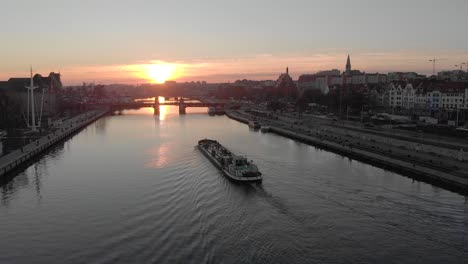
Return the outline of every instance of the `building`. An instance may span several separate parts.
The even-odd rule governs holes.
[[[437,85],[431,89],[435,92],[440,92],[440,104],[438,108],[451,110],[465,108],[467,107],[466,102],[465,93],[466,95],[466,89],[464,83],[446,83],[443,85]]]
[[[433,81],[420,82],[415,88],[414,82],[393,81],[389,83],[386,89],[380,93],[383,99],[380,104],[383,106],[392,108],[411,109],[430,111],[453,111],[461,109],[468,109],[468,83],[464,82],[442,82],[433,80]]]
[[[372,73],[367,73],[366,75],[365,73],[366,79],[366,83],[369,84],[373,84],[386,83],[387,81],[387,76],[386,74]]]
[[[378,73],[370,73],[362,72],[358,70],[352,70],[350,57],[348,54],[347,62],[345,68],[345,72],[343,72],[342,80],[342,84],[373,84],[386,83],[387,81],[387,75]]]
[[[421,75],[414,72],[389,72],[387,76],[387,80],[388,82],[397,81],[402,81],[421,80],[426,78],[426,76],[425,75]]]
[[[282,73],[278,78],[275,84],[275,88],[277,92],[277,94],[284,98],[288,99],[288,100],[296,98],[298,95],[298,91],[296,85],[290,76],[288,68],[286,68],[286,73]]]
[[[454,70],[452,71],[442,71],[437,73],[437,79],[440,80],[451,81],[455,81],[468,80],[468,72],[467,72],[460,70]]]
[[[321,71],[314,74],[305,74],[300,76],[298,80],[298,87],[300,91],[311,90],[319,90],[323,93],[325,93],[329,86],[337,85],[341,85],[342,81],[341,72],[336,69],[325,71]]]
[[[63,87],[59,73],[54,73],[52,72],[46,77],[36,73],[33,77],[34,85],[39,87],[34,90],[34,99],[38,112],[42,111],[44,117],[52,116],[57,114],[59,106],[59,95],[62,91]],[[30,78],[17,78],[15,77],[8,80],[0,82],[0,93],[7,98],[11,104],[18,105],[16,111],[21,114],[26,112],[26,108],[28,104],[28,91],[25,87],[30,85]]]
[[[298,87],[300,91],[311,90],[319,90],[325,93],[330,90],[329,87],[337,87],[345,85],[375,84],[383,84],[387,82],[387,75],[378,73],[367,73],[352,69],[350,56],[348,55],[347,61],[345,66],[345,70],[341,73],[339,69],[334,69],[325,71],[321,71],[314,74],[305,74],[300,76],[298,80]]]
[[[350,56],[348,53],[347,62],[345,68],[345,74],[350,75],[351,73],[351,65]]]

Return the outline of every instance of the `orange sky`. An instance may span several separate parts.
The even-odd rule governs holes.
[[[333,53],[329,52],[309,56],[289,55],[276,56],[269,54],[263,54],[234,58],[211,58],[174,61],[162,61],[158,60],[144,61],[121,65],[83,65],[71,66],[60,69],[51,69],[44,65],[33,65],[34,71],[46,75],[51,71],[60,71],[65,85],[79,84],[83,82],[92,82],[108,84],[114,83],[140,84],[149,82],[154,83],[166,80],[175,80],[181,82],[188,81],[233,82],[238,79],[246,79],[259,80],[274,79],[288,67],[293,78],[297,79],[300,74],[309,73],[336,68],[343,71],[346,62],[347,52]],[[421,52],[409,51],[388,53],[363,53],[351,54],[352,68],[364,71],[386,73],[390,71],[414,71],[424,74],[432,74],[432,64],[428,61],[429,57]],[[450,54],[444,53],[444,59],[437,64],[437,70],[454,70],[454,65],[459,58],[468,57],[468,54],[461,54],[456,51]],[[13,76],[27,76],[29,65],[25,65],[24,71],[0,72],[0,79],[5,80]]]

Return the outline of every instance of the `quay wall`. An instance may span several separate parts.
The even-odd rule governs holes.
[[[365,134],[361,132],[348,129],[344,129],[339,127],[334,127],[332,128],[327,128],[323,129],[325,132],[330,133],[332,132],[350,136],[357,138],[360,138],[364,140],[369,140],[380,143],[390,145],[397,147],[404,148],[412,151],[421,152],[431,153],[438,156],[439,155],[451,158],[456,160],[463,161],[468,161],[468,152],[464,151],[462,147],[460,147],[457,149],[439,146],[432,144],[428,144],[423,141],[419,142],[411,141],[399,138],[383,136],[374,134],[366,133]]]
[[[282,128],[269,124],[270,131],[277,134],[312,145],[362,161],[395,171],[412,175],[437,182],[466,191],[468,188],[468,178],[458,176],[453,174],[428,167],[423,164],[414,162],[410,160],[397,159],[387,155],[383,155],[343,144],[332,142],[287,129]],[[248,119],[232,112],[227,112],[226,115],[230,118],[243,123],[248,123]]]
[[[92,110],[74,117],[67,120],[56,130],[8,154],[0,157],[0,180],[8,173],[14,170],[23,164],[42,153],[46,150],[59,142],[64,140],[76,132],[85,127],[89,124],[102,117],[108,113],[108,110]]]
[[[324,121],[319,118],[315,118],[311,120],[298,120],[290,116],[278,116],[280,120],[284,121],[294,126],[299,126],[297,123],[310,129],[317,126],[319,130],[326,133],[333,131],[333,134],[339,134],[383,144],[421,153],[427,153],[432,155],[435,157],[445,157],[459,161],[468,161],[468,145],[463,142],[446,141],[443,139],[431,137],[432,136],[426,137],[422,134],[417,134],[411,133],[405,134],[400,131],[382,131],[371,129],[364,129],[360,127],[345,125],[347,126],[341,125],[337,122]]]

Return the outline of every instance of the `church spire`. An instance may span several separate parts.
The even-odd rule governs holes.
[[[348,73],[352,72],[351,71],[351,66],[350,57],[348,53],[347,63],[346,64],[346,68],[345,72]]]

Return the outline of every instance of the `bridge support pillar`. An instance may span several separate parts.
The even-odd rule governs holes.
[[[160,114],[159,103],[158,96],[156,96],[155,98],[154,107],[153,105],[154,111],[154,115],[158,115]]]
[[[179,104],[179,114],[186,114],[186,108],[185,104]]]
[[[179,100],[179,114],[186,114],[186,106],[184,101],[182,97]]]

